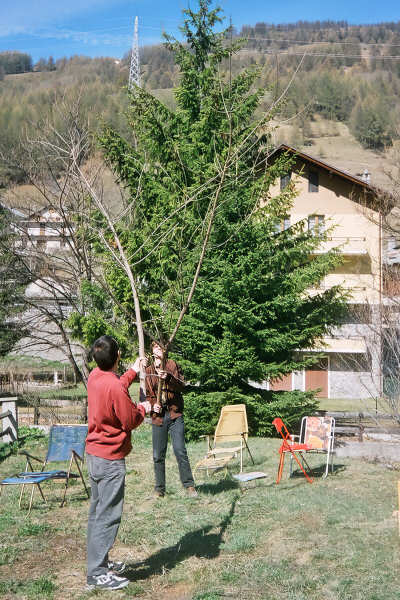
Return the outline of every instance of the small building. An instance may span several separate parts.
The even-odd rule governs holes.
[[[46,207],[42,209],[19,218],[13,227],[19,238],[17,246],[23,249],[35,249],[47,253],[62,250],[69,250],[72,242],[72,233],[65,225],[65,221],[57,211],[53,208]]]

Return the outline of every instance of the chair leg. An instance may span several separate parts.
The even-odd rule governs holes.
[[[69,481],[73,458],[73,453],[72,453],[70,461],[66,479],[64,488],[64,492],[60,507],[61,506],[62,508],[65,502],[66,494],[66,493]]]
[[[38,488],[42,498],[45,504],[47,504],[47,502],[45,498],[44,494],[41,488],[40,484],[36,484]]]
[[[278,474],[276,482],[276,484],[279,484],[280,481],[282,476],[284,461],[284,455],[283,451],[280,455],[280,460],[278,470]]]
[[[252,455],[246,440],[245,441],[246,447],[252,461],[253,466],[255,463],[255,462]]]
[[[28,517],[29,515],[31,510],[35,486],[38,488],[42,498],[45,504],[47,504],[47,502],[44,495],[42,490],[40,484],[32,484],[32,489],[29,506],[28,513]]]
[[[33,498],[35,486],[35,484],[32,484],[32,491],[31,493],[29,506],[28,511],[28,517],[29,515],[31,510]]]
[[[25,485],[23,484],[22,483],[21,490],[19,498],[19,509],[21,509],[21,505],[23,494],[24,489]]]
[[[327,458],[326,467],[325,472],[323,476],[323,478],[326,478],[328,474],[329,468],[330,453],[328,449]]]
[[[89,499],[90,495],[85,482],[84,479],[83,474],[76,455],[74,452],[73,456],[81,478],[85,490],[88,497]]]
[[[301,463],[293,450],[290,450],[291,453],[298,464],[304,475],[310,484],[311,482],[312,484],[313,479],[309,477],[309,476],[306,472],[302,464]],[[311,472],[311,470],[306,460],[305,459],[304,455],[302,455],[302,459],[305,463],[310,472]]]

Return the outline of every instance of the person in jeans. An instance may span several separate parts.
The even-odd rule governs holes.
[[[87,386],[88,400],[88,434],[86,442],[87,463],[91,487],[91,498],[88,521],[87,536],[87,588],[114,590],[121,589],[129,584],[129,579],[119,576],[125,568],[124,562],[110,562],[108,553],[115,541],[122,515],[124,497],[125,475],[125,458],[131,449],[131,431],[141,424],[146,413],[150,412],[151,404],[146,401],[136,405],[130,398],[128,389],[140,370],[140,362],[138,358],[130,369],[119,378],[117,372],[120,354],[117,342],[111,336],[105,335],[95,341],[92,350],[93,357],[98,366],[90,373]]]
[[[196,497],[197,493],[194,486],[194,481],[187,453],[184,435],[183,400],[181,392],[185,385],[181,370],[175,361],[168,359],[163,367],[163,349],[157,342],[152,343],[153,363],[146,368],[146,399],[152,404],[152,432],[153,458],[155,477],[155,497],[164,497],[166,488],[165,475],[165,460],[169,434],[171,437],[173,448],[178,465],[181,482],[189,496]],[[161,379],[161,403],[157,403],[158,384]]]

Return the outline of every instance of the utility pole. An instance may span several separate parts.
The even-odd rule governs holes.
[[[135,17],[134,32],[132,47],[130,69],[128,87],[131,90],[133,90],[134,86],[140,87],[140,68],[139,53],[138,30],[138,16]]]

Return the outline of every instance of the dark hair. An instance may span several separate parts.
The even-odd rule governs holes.
[[[112,369],[118,357],[119,347],[117,341],[112,337],[108,335],[103,335],[95,341],[92,347],[92,354],[95,361],[100,369],[104,371],[108,371]]]

